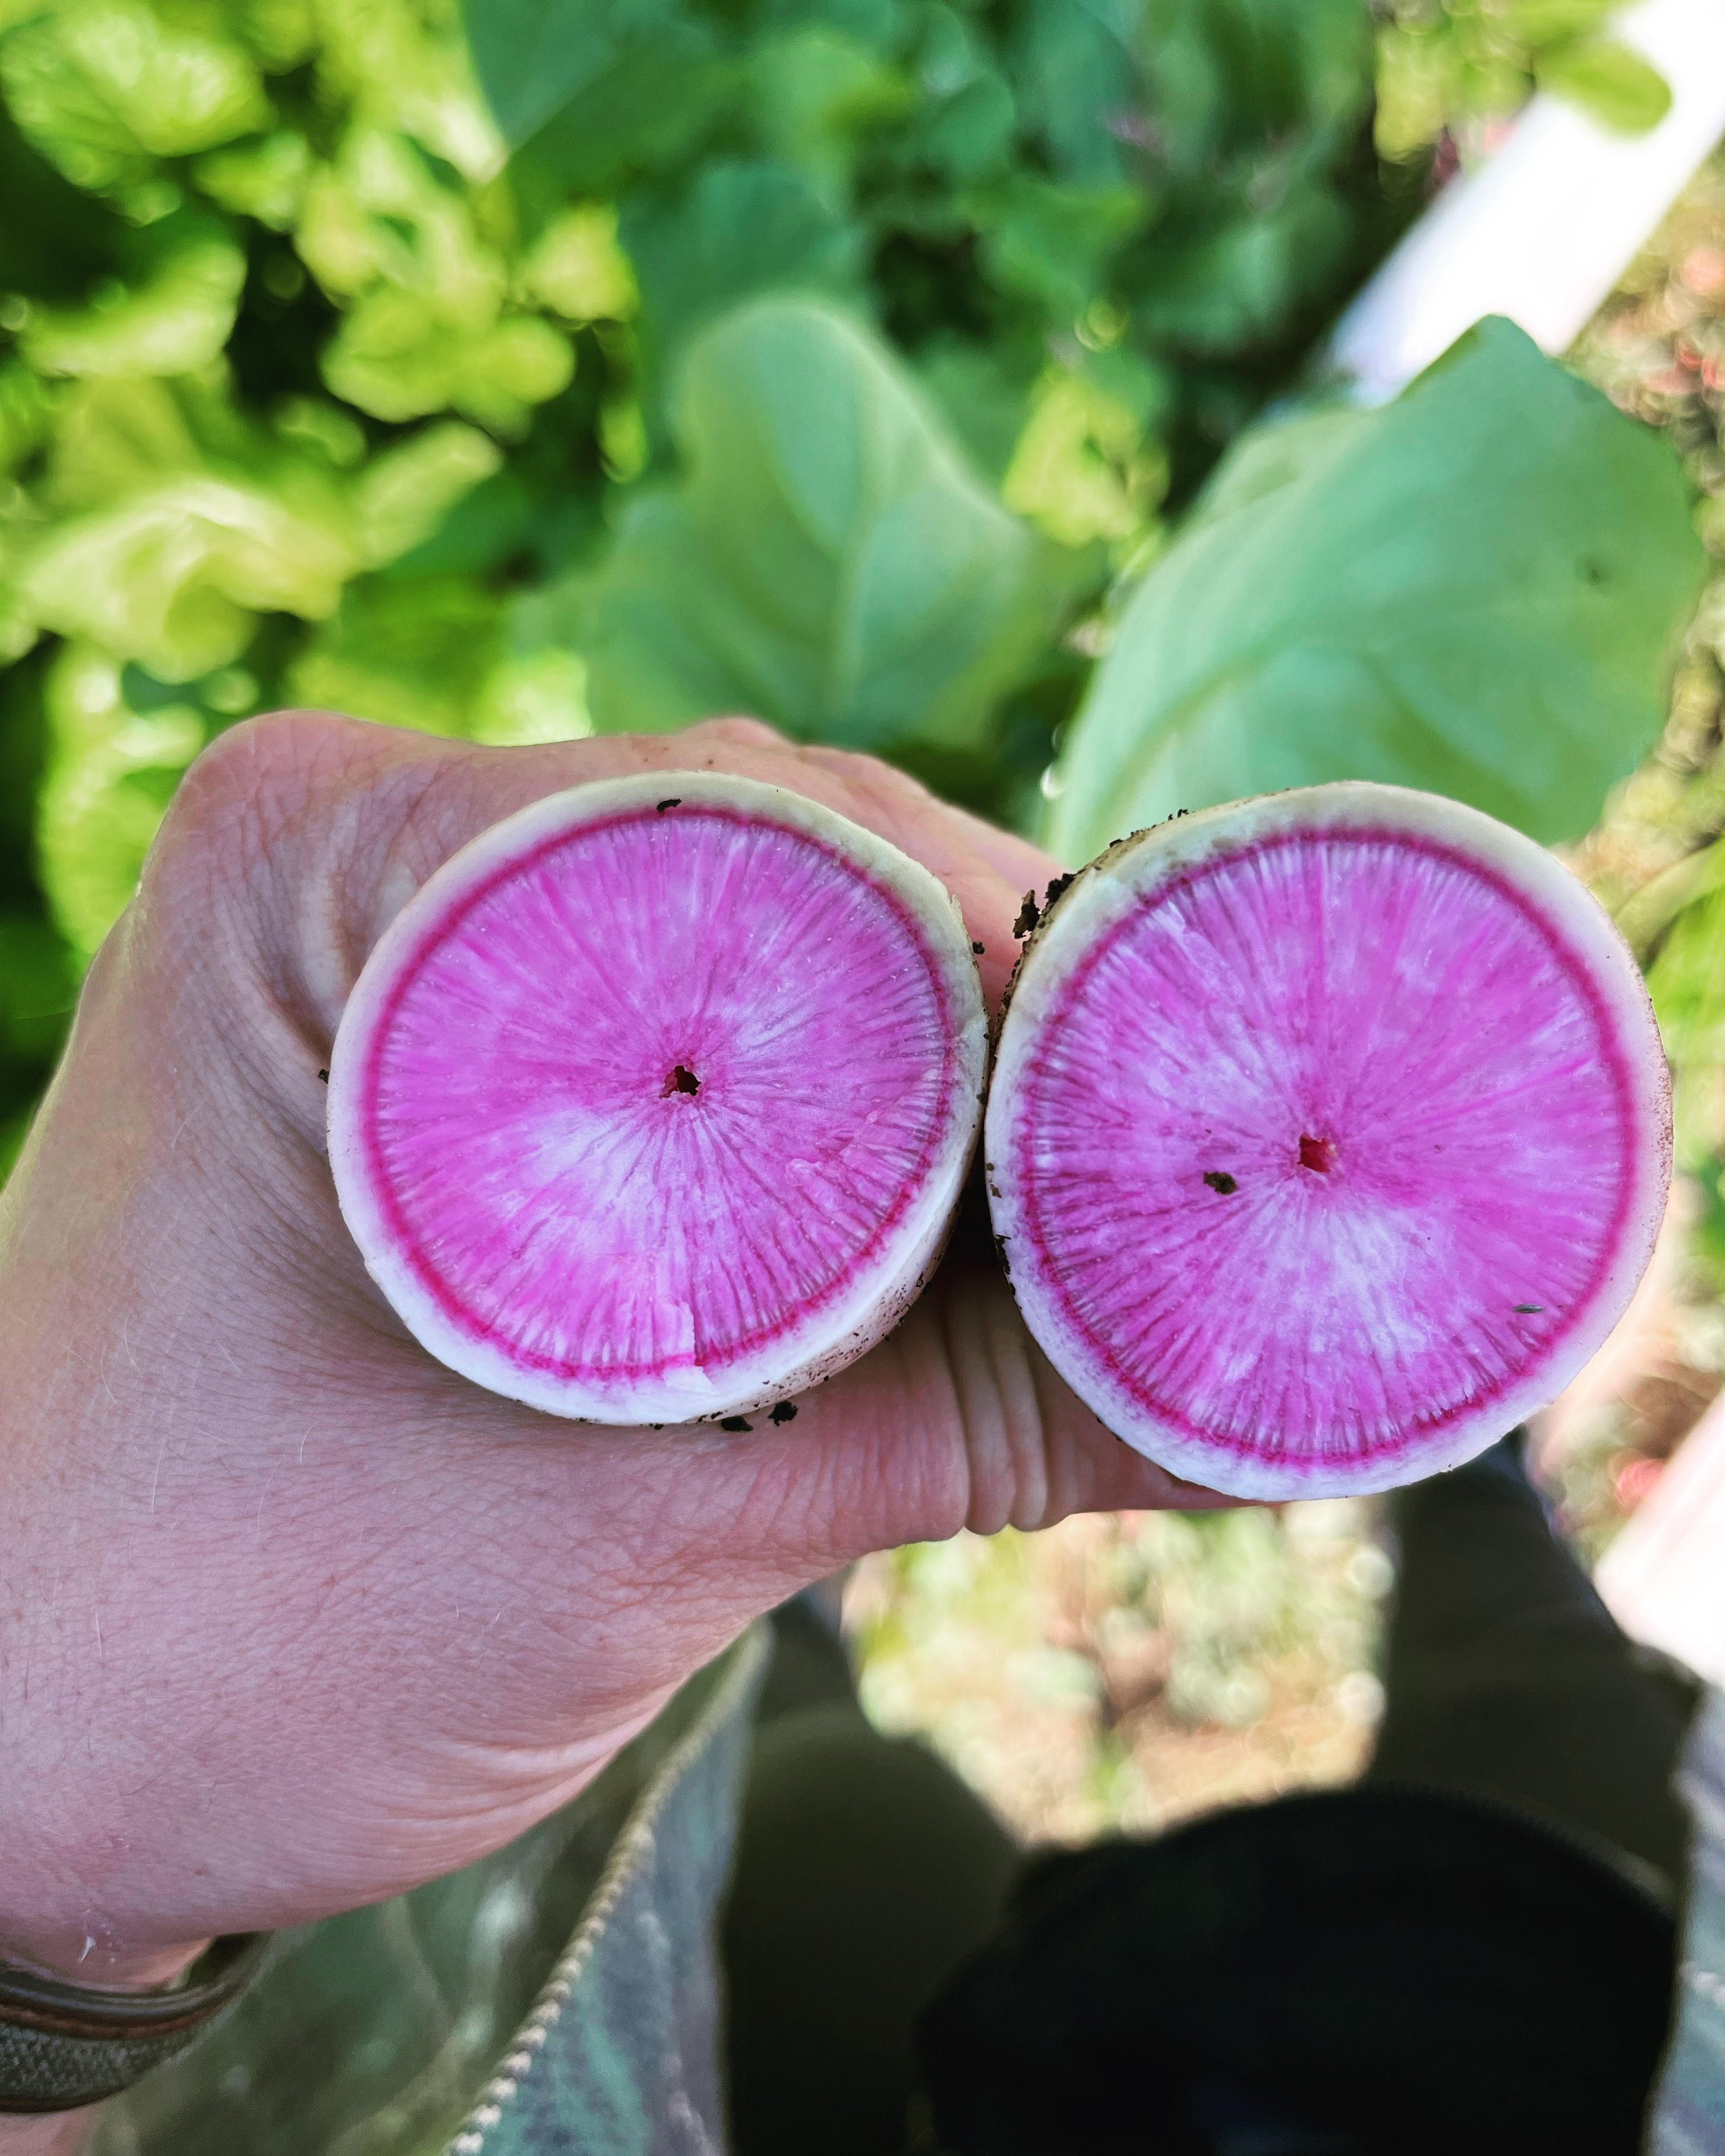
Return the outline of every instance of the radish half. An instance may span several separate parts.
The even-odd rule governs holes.
[[[1117,844],[1057,895],[1023,956],[998,1048],[984,1137],[993,1224],[1024,1319],[1054,1364],[1110,1430],[1171,1471],[1226,1493],[1272,1500],[1381,1490],[1462,1463],[1553,1398],[1596,1349],[1627,1303],[1651,1253],[1670,1181],[1671,1127],[1666,1064],[1641,976],[1609,921],[1579,880],[1535,843],[1457,803],[1394,788],[1349,783],[1286,793],[1178,819]]]
[[[987,1069],[987,1021],[974,957],[956,904],[930,872],[844,817],[779,788],[711,773],[663,773],[590,785],[535,803],[464,847],[410,901],[369,957],[343,1015],[330,1065],[329,1148],[341,1208],[372,1276],[414,1336],[443,1363],[492,1390],[557,1414],[611,1424],[740,1417],[827,1377],[875,1343],[914,1298],[940,1251],[974,1144]]]

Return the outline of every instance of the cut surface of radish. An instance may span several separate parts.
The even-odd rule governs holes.
[[[986,1122],[985,1152],[994,1226],[1024,1318],[1055,1366],[1112,1431],[1175,1472],[1229,1494],[1283,1499],[1383,1489],[1461,1463],[1557,1394],[1620,1316],[1651,1255],[1670,1178],[1667,1068],[1640,972],[1607,917],[1576,878],[1532,841],[1459,804],[1393,788],[1349,783],[1288,793],[1177,819],[1114,846],[1060,896],[1025,950],[1001,1034]]]
[[[443,1362],[490,1389],[560,1415],[606,1423],[675,1423],[739,1414],[818,1381],[874,1343],[914,1297],[940,1249],[973,1148],[987,1069],[987,1022],[973,955],[955,903],[930,872],[836,813],[769,785],[709,773],[670,773],[594,783],[534,803],[464,847],[406,906],[368,959],[344,1014],[330,1063],[330,1153],[341,1209],[373,1277],[416,1337]]]

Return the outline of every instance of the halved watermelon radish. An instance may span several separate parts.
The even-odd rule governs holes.
[[[608,1424],[673,1423],[743,1415],[829,1376],[875,1342],[912,1300],[939,1253],[975,1142],[987,1065],[987,1022],[975,962],[957,905],[930,872],[844,817],[780,788],[711,773],[664,773],[589,785],[535,803],[465,846],[406,906],[367,960],[341,1020],[330,1065],[329,1147],[341,1208],[373,1277],[413,1335],[438,1358],[484,1386],[556,1414]]]
[[[1178,819],[1116,844],[1060,894],[1024,952],[999,1046],[984,1136],[993,1223],[1024,1317],[1051,1361],[1111,1430],[1171,1471],[1226,1493],[1269,1499],[1378,1491],[1464,1462],[1553,1397],[1596,1349],[1627,1303],[1650,1256],[1666,1199],[1671,1158],[1667,1066],[1640,973],[1605,914],[1570,872],[1532,841],[1457,803],[1397,788],[1348,783],[1286,793]]]

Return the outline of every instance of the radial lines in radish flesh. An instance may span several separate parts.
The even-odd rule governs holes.
[[[341,1206],[373,1276],[417,1338],[446,1363],[492,1389],[558,1414],[608,1423],[669,1423],[743,1414],[828,1376],[880,1338],[913,1297],[940,1250],[975,1139],[986,1068],[986,1020],[974,960],[956,905],[928,871],[835,813],[773,788],[708,773],[664,773],[590,785],[536,803],[471,842],[408,903],[368,960],[344,1016],[330,1065],[330,1147]]]
[[[1404,790],[1350,783],[1294,792],[1177,819],[1114,847],[1063,893],[1026,948],[999,1045],[984,1140],[994,1224],[1025,1319],[1055,1364],[1109,1427],[1168,1468],[1225,1492],[1271,1499],[1382,1489],[1461,1463],[1553,1396],[1599,1345],[1626,1304],[1649,1259],[1669,1183],[1670,1126],[1666,1066],[1639,971],[1585,888],[1538,845],[1468,808]]]

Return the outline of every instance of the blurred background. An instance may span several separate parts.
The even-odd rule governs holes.
[[[1575,322],[1537,307],[1539,262],[1510,263],[1486,321],[1408,387],[1368,308],[1353,339],[1331,331],[1409,232],[1429,233],[1541,125],[1584,165],[1671,141],[1686,82],[1607,0],[0,0],[0,1173],[11,1162],[62,1038],[82,969],[127,899],[162,809],[199,748],[245,716],[293,702],[501,745],[753,711],[797,736],[872,750],[1080,861],[1125,828],[1265,787],[1356,775],[1450,792],[1558,846],[1615,911],[1646,965],[1678,1078],[1681,1183],[1659,1261],[1624,1330],[1541,1431],[1543,1470],[1572,1533],[1599,1557],[1725,1382],[1725,164],[1692,133],[1632,237],[1569,276]],[[1373,1656],[1394,1566],[1368,1503],[1201,1516],[1128,1516],[896,1553],[860,1568],[846,1596],[870,1713],[931,1739],[1025,1833],[1071,1837],[1355,1772],[1382,1702]],[[1478,257],[1480,217],[1435,261],[1411,256],[1422,292]]]

